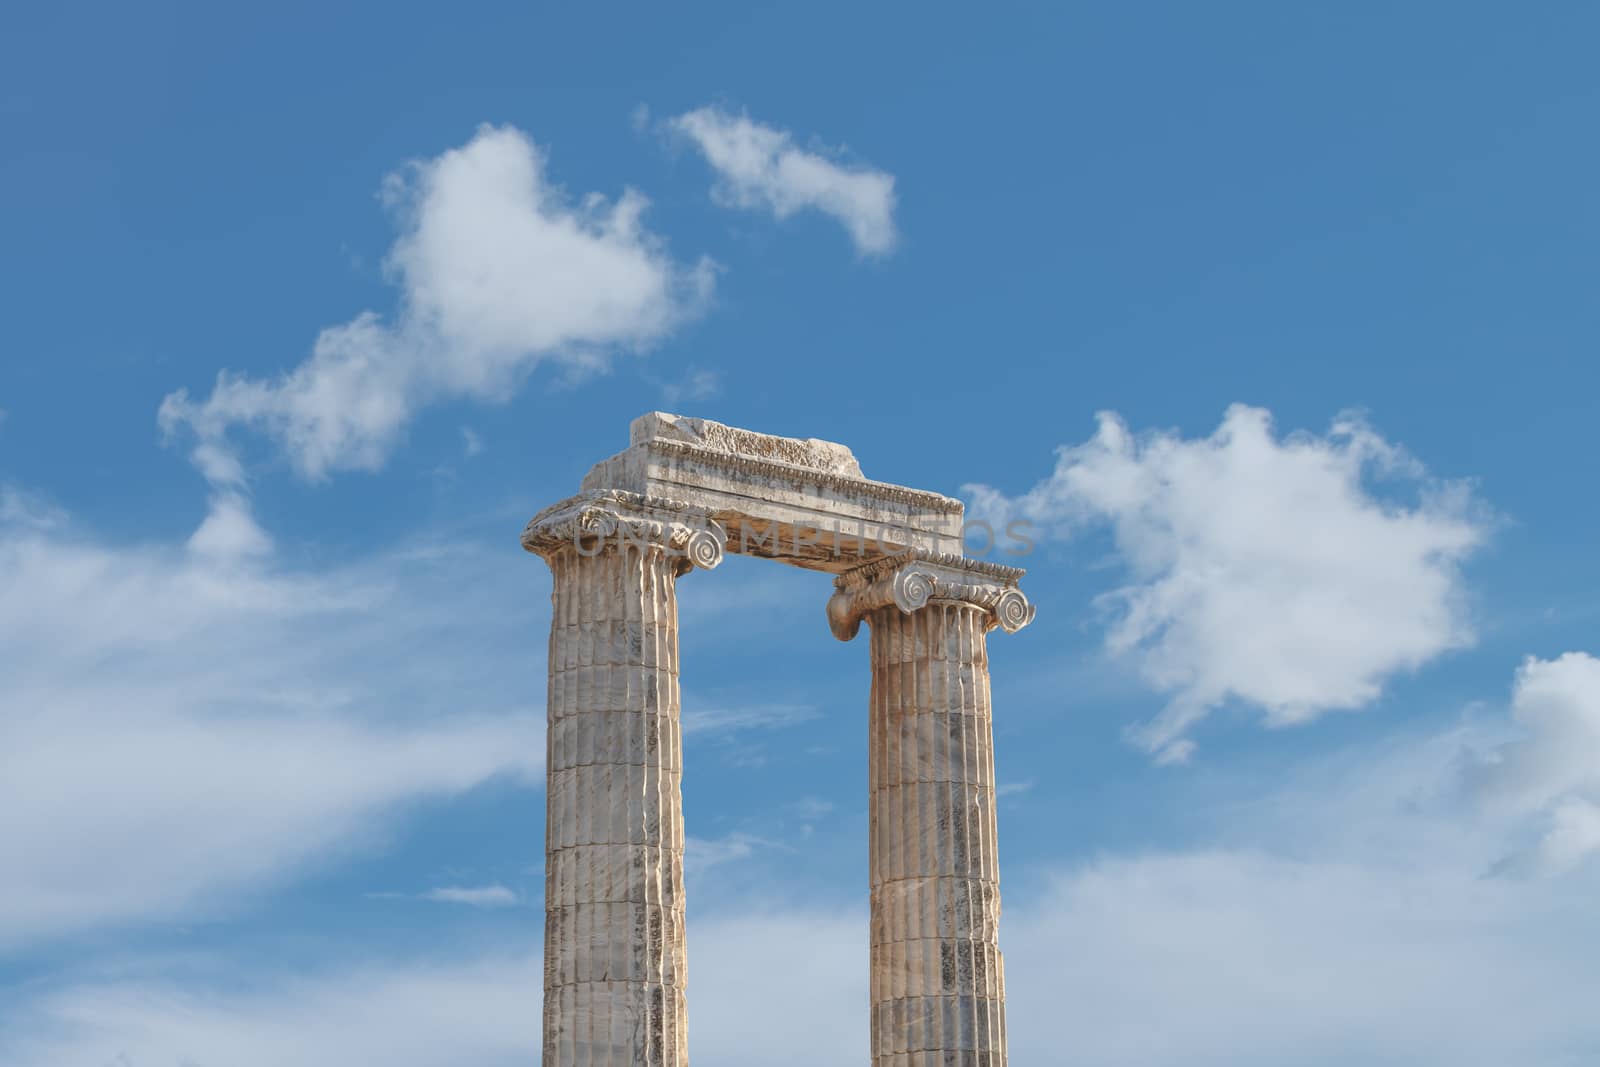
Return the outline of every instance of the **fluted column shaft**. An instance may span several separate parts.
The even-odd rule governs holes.
[[[872,679],[870,725],[871,944],[871,1030],[874,1067],[1003,1067],[1006,1061],[1003,963],[997,942],[1000,906],[991,713],[986,641],[989,613],[969,603],[936,600],[910,614],[891,604],[870,613]]]
[[[674,561],[657,548],[610,544],[590,557],[571,547],[548,557],[554,576],[554,616],[549,649],[547,776],[544,1060],[545,1067],[681,1067],[687,1063],[681,763]]]
[[[681,774],[675,581],[676,562],[652,546],[609,545],[590,557],[571,547],[548,557],[554,576],[554,616],[549,649],[547,775],[544,1060],[545,1067],[681,1067],[687,1063]]]
[[[553,572],[553,617],[548,656],[547,784],[543,1065],[547,1067],[687,1067],[686,962],[676,577],[692,568],[717,566],[726,536],[716,524],[680,504],[612,491],[581,494],[539,513],[523,532],[523,547],[544,557]]]
[[[1031,623],[1035,612],[1017,586],[1022,570],[958,556],[914,552],[874,561],[840,575],[828,607],[829,626],[840,640],[852,640],[863,620],[869,624],[872,674],[870,709],[871,1046],[873,1067],[1005,1067],[1006,1033],[1003,965],[998,945],[1000,906],[992,721],[986,633],[994,628],[1013,633]]]

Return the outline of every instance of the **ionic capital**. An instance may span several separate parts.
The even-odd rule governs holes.
[[[1033,620],[1035,609],[1016,585],[1024,570],[957,556],[927,553],[909,553],[902,556],[879,560],[842,574],[835,581],[836,590],[827,607],[830,629],[839,640],[849,641],[857,634],[861,620],[873,611],[892,605],[908,615],[934,602],[953,602],[971,605],[988,614],[988,628],[998,627],[1012,634]]]
[[[679,501],[613,490],[601,490],[582,493],[544,509],[527,524],[521,536],[522,547],[547,559],[568,548],[587,558],[630,544],[642,548],[654,547],[679,560],[678,574],[697,568],[712,570],[723,560],[726,532],[704,511]]]

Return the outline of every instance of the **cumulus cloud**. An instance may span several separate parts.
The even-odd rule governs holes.
[[[993,520],[1027,519],[1048,536],[1070,536],[1092,525],[1108,525],[1131,581],[1100,601],[1111,617],[1106,647],[1134,662],[1146,682],[1171,696],[1162,714],[1135,735],[1162,760],[1183,760],[1194,748],[1188,732],[1212,709],[1232,699],[1256,707],[1274,727],[1307,722],[1328,711],[1363,707],[1378,697],[1387,678],[1473,641],[1459,566],[1487,537],[1488,522],[1464,485],[1432,483],[1416,461],[1353,415],[1339,418],[1325,436],[1302,433],[1278,439],[1267,411],[1236,404],[1209,438],[1185,439],[1174,433],[1135,434],[1114,414],[1101,414],[1096,434],[1084,444],[1061,448],[1053,475],[1018,498],[1009,498],[989,486],[968,485],[974,512]]]
[[[1473,776],[1474,789],[1490,810],[1526,818],[1538,828],[1535,842],[1509,856],[1500,866],[1503,871],[1526,873],[1558,873],[1574,867],[1600,849],[1600,660],[1583,652],[1570,652],[1550,661],[1529,657],[1518,670],[1512,689],[1511,711],[1519,736],[1490,751]]]
[[[745,115],[733,115],[714,107],[704,107],[670,119],[669,128],[693,142],[716,172],[719,180],[713,191],[718,202],[741,209],[767,209],[780,221],[804,209],[815,209],[835,218],[847,229],[859,254],[874,256],[888,255],[896,245],[894,176],[878,169],[842,164],[823,154],[797,148],[790,133],[755,121]]]
[[[593,369],[615,352],[645,349],[703,308],[712,289],[712,265],[677,263],[642,221],[646,200],[630,189],[613,203],[594,193],[572,202],[549,178],[544,151],[515,128],[483,126],[467,144],[414,164],[384,181],[383,192],[400,230],[385,264],[400,289],[398,310],[388,319],[369,310],[318,335],[309,358],[277,378],[262,380],[224,372],[203,401],[180,389],[163,400],[159,422],[170,435],[186,427],[195,435],[194,461],[215,487],[238,488],[246,475],[231,435],[237,427],[259,430],[278,442],[299,474],[314,481],[340,469],[380,468],[417,410],[445,398],[502,399],[542,360]]]
[[[500,630],[513,618],[538,625],[505,583],[497,555],[464,549],[437,553],[380,553],[367,563],[303,573],[168,547],[105,543],[74,527],[70,519],[11,493],[0,508],[0,745],[0,854],[27,859],[0,865],[0,948],[130,920],[195,919],[232,911],[242,896],[278,885],[314,864],[370,846],[399,813],[423,800],[448,798],[497,779],[535,785],[543,763],[542,717],[526,706],[537,694],[470,681],[505,674],[481,668],[484,655],[524,656]]]

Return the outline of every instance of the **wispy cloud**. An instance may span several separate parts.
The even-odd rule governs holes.
[[[836,806],[833,802],[823,798],[814,796],[807,796],[786,806],[787,810],[806,820],[812,820],[819,819],[833,812]]]
[[[0,531],[5,531],[14,536],[25,534],[38,534],[62,528],[68,520],[67,514],[46,497],[11,484],[0,483]]]
[[[255,521],[247,498],[242,492],[222,491],[213,494],[208,515],[188,540],[190,551],[223,561],[271,555],[274,547],[272,539]]]
[[[537,1004],[543,970],[535,949],[439,963],[354,964],[320,974],[280,976],[274,982],[243,961],[214,963],[228,973],[246,967],[255,972],[250,983],[218,983],[211,968],[196,974],[87,978],[11,1005],[0,1028],[0,1060],[16,1067],[53,1067],[64,1063],[140,1067],[150,1064],[227,1064],[233,1067],[276,1067],[290,1062],[305,1067],[347,1067],[351,1064],[383,1064],[387,1067],[437,1067],[468,1062],[486,1067],[518,1067],[538,1059]],[[528,1026],[531,991],[535,1025]]]
[[[674,405],[684,401],[699,401],[715,396],[721,389],[721,379],[719,374],[714,371],[690,367],[683,381],[673,382],[663,382],[660,386],[662,398],[666,404]]]
[[[681,724],[684,734],[720,734],[748,730],[770,730],[787,728],[817,718],[820,713],[810,705],[777,704],[747,704],[733,707],[715,708],[691,708],[682,713]]]
[[[1184,846],[1105,856],[1073,866],[1039,856],[1032,866],[1054,871],[1040,891],[1008,894],[1001,936],[1006,958],[1009,1045],[1015,1062],[1054,1063],[1064,1030],[1084,1062],[1154,1067],[1180,1061],[1212,1067],[1343,1067],[1349,1063],[1551,1067],[1580,1063],[1600,1040],[1600,1019],[1593,1010],[1596,870],[1540,881],[1481,878],[1481,857],[1497,849],[1496,830],[1465,817],[1458,790],[1463,736],[1446,733],[1396,737],[1297,766],[1269,781],[1230,776],[1225,796],[1197,805],[1200,835]],[[251,983],[218,983],[214,974],[92,977],[27,991],[0,1008],[0,1061],[25,1067],[71,1063],[224,1062],[242,1067],[293,1062],[311,1067],[377,1062],[403,1067],[525,1062],[538,1054],[527,1007],[542,985],[536,943],[424,965],[402,960],[305,976],[255,973]],[[695,921],[690,942],[695,969],[695,1061],[707,1067],[799,1067],[848,1062],[867,1047],[867,907],[733,909]],[[750,981],[750,959],[801,959],[807,964]],[[720,843],[732,863],[760,845],[734,835]]]
[[[176,974],[163,961],[37,988],[0,1004],[0,1061],[11,1067],[57,1067],[67,1064],[143,1067],[148,1064],[226,1064],[230,1067],[348,1067],[352,1064],[382,1064],[386,1067],[445,1067],[465,1063],[494,1067],[525,1067],[539,1056],[538,1003],[544,975],[539,946],[512,934],[508,946],[428,960],[396,960],[349,963],[308,974],[274,972],[253,959],[214,959]],[[695,1062],[710,1067],[800,1067],[849,1062],[865,1047],[865,916],[812,911],[713,918],[696,922],[691,949],[695,963]],[[750,960],[771,951],[809,960],[807,968],[777,968],[759,983],[750,981]],[[218,975],[249,971],[250,982],[219,982]],[[819,1029],[816,1017],[833,1021]]]
[[[859,254],[884,257],[894,249],[898,237],[893,217],[896,202],[894,176],[879,169],[836,161],[837,152],[804,150],[796,145],[790,132],[712,107],[703,107],[668,120],[668,127],[694,144],[719,176],[712,193],[721,204],[744,209],[766,209],[781,220],[807,208],[829,214],[847,228]]]
[[[512,651],[493,632],[522,611],[490,554],[462,549],[397,566],[381,552],[363,564],[308,571],[218,561],[173,547],[101,542],[57,512],[36,509],[13,495],[0,530],[0,821],[0,854],[28,859],[0,865],[0,946],[131,920],[200,919],[239,907],[241,898],[374,842],[397,813],[423,799],[451,797],[500,777],[536,786],[542,765],[542,717],[526,706],[530,693],[458,685],[467,664]],[[494,623],[478,624],[486,601],[498,601]]]
[[[734,832],[721,838],[713,839],[690,837],[686,840],[684,861],[686,876],[694,878],[716,867],[751,858],[758,848],[772,847],[772,843],[755,835],[742,832]]]
[[[495,884],[478,887],[466,887],[454,886],[434,888],[422,894],[422,899],[435,902],[461,904],[477,907],[503,907],[515,904],[520,900],[514,891],[502,885]]]

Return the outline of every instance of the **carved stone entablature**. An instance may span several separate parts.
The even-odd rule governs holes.
[[[614,490],[678,499],[703,510],[727,532],[726,551],[772,559],[793,566],[838,574],[867,561],[906,550],[959,553],[962,545],[962,501],[940,494],[867,479],[848,447],[822,440],[779,437],[658,412],[634,420],[628,448],[593,467],[580,484],[583,491]]]
[[[704,511],[679,501],[616,490],[597,490],[578,494],[541,511],[526,525],[520,541],[525,549],[547,559],[568,548],[584,556],[593,556],[631,544],[637,547],[653,546],[680,560],[678,574],[695,568],[714,569],[722,560],[726,538],[725,530]]]
[[[835,581],[836,590],[827,607],[830,628],[836,637],[846,642],[854,638],[864,617],[874,611],[891,605],[908,614],[935,602],[958,602],[974,606],[987,613],[990,628],[997,626],[1012,634],[1033,620],[1035,609],[1016,585],[1024,570],[943,553],[908,553],[899,557],[878,560],[842,574]]]

